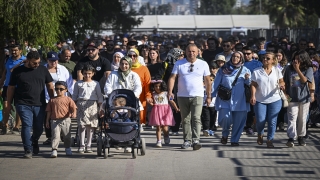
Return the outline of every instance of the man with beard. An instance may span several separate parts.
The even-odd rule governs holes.
[[[32,51],[27,54],[27,58],[24,62],[24,65],[16,68],[12,72],[7,92],[7,100],[8,104],[11,104],[14,95],[16,110],[21,118],[22,124],[21,136],[25,152],[24,157],[27,158],[32,158],[32,154],[38,154],[39,152],[38,140],[43,132],[43,120],[45,117],[45,87],[47,88],[50,98],[53,98],[54,95],[53,80],[49,72],[45,66],[40,66],[40,54],[36,51]],[[30,138],[31,128],[33,128],[33,133]]]
[[[87,48],[88,56],[87,56],[80,60],[76,66],[75,67],[73,74],[73,79],[80,80],[84,79],[83,78],[81,71],[85,64],[88,64],[94,67],[96,71],[96,72],[92,78],[94,80],[100,82],[101,87],[103,88],[106,79],[111,72],[111,65],[109,61],[105,58],[104,57],[100,57],[98,54],[99,51],[96,45],[92,42],[87,46]]]
[[[216,55],[224,50],[220,49],[222,48],[217,48],[218,44],[218,39],[214,37],[207,39],[208,49],[204,50],[202,56],[202,57],[208,64],[213,60],[214,60]]]
[[[233,53],[232,49],[232,45],[231,40],[226,40],[222,42],[222,44],[223,52],[219,53],[215,56],[215,59],[217,59],[219,55],[221,55],[225,56],[225,59],[227,63],[231,58]]]
[[[108,40],[106,43],[106,51],[104,51],[100,52],[100,56],[104,57],[105,58],[111,62],[112,62],[114,53],[114,42],[112,40]]]

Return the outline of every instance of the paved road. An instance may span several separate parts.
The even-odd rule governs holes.
[[[39,155],[34,155],[32,159],[22,159],[23,153],[21,139],[19,135],[0,135],[0,180],[35,179],[78,179],[104,179],[127,180],[151,180],[155,179],[168,180],[191,180],[195,179],[204,180],[234,180],[285,179],[320,179],[320,129],[310,129],[311,134],[306,147],[295,146],[294,148],[287,148],[285,145],[287,137],[285,132],[277,132],[274,143],[275,149],[267,149],[265,144],[261,146],[257,145],[255,136],[242,135],[239,147],[231,147],[230,144],[224,145],[220,145],[221,131],[217,131],[213,137],[203,137],[201,141],[203,148],[198,151],[186,150],[180,149],[182,136],[175,136],[171,137],[171,144],[160,148],[155,148],[155,130],[144,130],[142,136],[146,138],[147,146],[147,152],[145,156],[138,156],[137,159],[131,159],[131,154],[123,154],[123,151],[112,149],[114,156],[108,159],[97,157],[96,153],[88,154],[78,154],[74,148],[72,157],[67,157],[63,151],[58,152],[58,158],[54,159],[50,158],[50,147],[41,145]],[[44,134],[40,140],[41,144],[45,139]]]

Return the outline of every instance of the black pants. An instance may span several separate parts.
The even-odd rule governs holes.
[[[203,106],[202,110],[201,119],[202,124],[203,128],[203,130],[211,130],[216,131],[216,127],[215,122],[216,124],[217,110],[216,112],[215,107],[211,107]]]
[[[254,116],[255,116],[254,112],[254,108],[250,103],[250,110],[247,114],[246,126],[245,129],[252,128],[253,128],[254,120]]]
[[[178,132],[180,127],[181,121],[181,115],[179,111],[178,113],[173,110],[173,115],[175,122],[175,126],[171,126],[172,133],[173,132]]]
[[[285,115],[287,112],[287,108],[283,108],[283,106],[278,114],[277,121],[277,128],[279,125],[279,123],[284,123]]]

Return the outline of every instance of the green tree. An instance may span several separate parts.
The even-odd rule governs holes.
[[[202,15],[220,15],[231,14],[233,10],[232,10],[236,2],[236,0],[223,0],[225,1],[217,0],[201,0],[200,13]]]
[[[165,4],[158,6],[158,14],[161,15],[165,15],[163,14],[167,15],[170,15],[172,12],[172,8],[170,4],[170,3],[166,4]]]
[[[248,14],[260,14],[260,10],[261,12],[261,14],[266,14],[266,8],[268,4],[268,0],[250,0],[248,7]]]
[[[303,6],[299,4],[295,4],[290,0],[281,0],[283,1],[275,0],[270,0],[268,1],[267,12],[270,16],[270,20],[275,23],[276,26],[280,28],[288,28],[286,27],[294,28],[298,27],[301,23],[305,21],[305,17],[304,8]]]

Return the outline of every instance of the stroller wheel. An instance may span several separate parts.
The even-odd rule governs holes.
[[[104,159],[107,159],[109,154],[109,150],[107,148],[103,151],[105,152],[104,155]]]
[[[146,143],[144,138],[141,138],[140,144],[141,142],[141,147],[140,151],[142,156],[144,156],[146,152]]]
[[[97,142],[97,155],[100,156],[101,156],[102,152],[102,141],[101,137],[98,137]]]
[[[132,148],[132,158],[135,159],[136,159],[137,155],[137,153],[138,149],[134,148]]]

